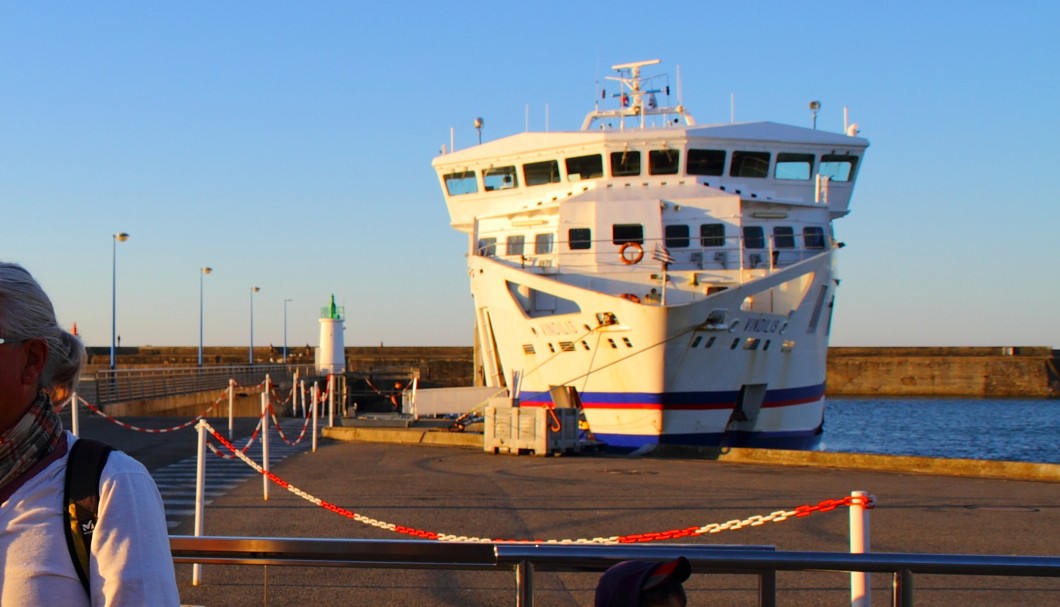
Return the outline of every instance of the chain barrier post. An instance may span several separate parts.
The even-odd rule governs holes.
[[[269,473],[269,441],[268,437],[270,427],[268,413],[268,400],[267,391],[261,393],[261,409],[262,415],[261,419],[262,433],[262,447],[263,451],[262,456],[263,461],[262,466],[265,473]],[[269,482],[267,474],[263,474],[263,498],[266,502],[269,498]]]
[[[204,499],[205,456],[206,430],[206,420],[201,420],[196,424],[197,434],[197,457],[196,480],[196,490],[194,520],[194,537],[201,537],[203,533]],[[195,563],[192,568],[192,585],[197,586],[201,583],[202,564]]]
[[[298,418],[298,398],[297,396],[300,377],[300,370],[295,369],[292,376],[292,389],[291,393],[292,407],[292,418]]]
[[[314,382],[311,390],[312,398],[312,452],[315,453],[317,449],[317,436],[318,414],[319,387],[317,382]]]
[[[72,433],[75,437],[79,437],[79,422],[78,409],[79,402],[77,393],[73,392],[69,401],[71,407],[72,425],[71,429]]]
[[[306,399],[306,390],[305,381],[301,379],[299,386],[299,393],[301,402],[301,406],[302,412],[301,416],[304,420],[307,416]],[[296,416],[297,418],[297,411]]]
[[[329,419],[328,426],[329,428],[334,427],[335,387],[335,379],[334,375],[329,373],[328,378],[328,389],[327,387],[329,402]]]
[[[869,521],[867,505],[869,494],[864,491],[851,491],[852,499],[849,508],[850,534],[850,553],[855,554],[863,554],[869,552]],[[871,591],[869,573],[861,571],[859,572],[851,572],[851,607],[871,607]]]
[[[232,378],[229,379],[228,396],[228,437],[231,441],[233,437],[233,414],[235,390],[236,381]]]

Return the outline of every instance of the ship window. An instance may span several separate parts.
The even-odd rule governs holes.
[[[446,174],[444,178],[449,196],[477,193],[477,180],[474,172],[467,171],[465,172]]]
[[[697,347],[702,340],[702,336],[696,336],[693,340],[689,348],[693,348]]]
[[[515,166],[506,166],[504,167],[495,167],[487,169],[483,171],[483,180],[486,191],[509,189],[517,187],[518,183]]]
[[[850,181],[854,172],[858,160],[858,156],[829,154],[824,154],[821,158],[819,169],[819,174],[830,178],[831,180],[843,182]]]
[[[506,244],[506,255],[511,256],[522,256],[525,251],[525,235],[511,235],[507,237]]]
[[[745,226],[743,229],[744,247],[748,249],[761,249],[765,248],[764,229],[760,226]]]
[[[706,247],[720,247],[725,245],[725,233],[724,224],[718,223],[713,224],[704,224],[700,226],[700,234],[701,246]]]
[[[773,235],[774,247],[780,249],[790,249],[795,247],[795,241],[793,228],[789,226],[775,226],[773,229]]]
[[[690,246],[690,230],[688,225],[666,225],[664,229],[665,233],[665,245],[670,248],[686,248]]]
[[[723,150],[699,149],[689,149],[687,155],[687,174],[694,175],[719,176],[724,175],[724,169],[726,157],[726,152]]]
[[[568,233],[569,250],[583,250],[591,248],[591,229],[587,228],[571,228]]]
[[[776,165],[774,171],[774,177],[779,180],[809,180],[811,175],[814,158],[813,154],[793,153],[778,153]]]
[[[732,158],[732,165],[730,169],[730,176],[737,177],[764,178],[768,176],[768,172],[770,161],[770,152],[734,151]]]
[[[613,338],[608,338],[608,340],[607,340],[609,344],[613,349],[617,349],[617,345]]]
[[[553,233],[543,233],[535,235],[535,254],[547,254],[552,253],[553,247]]]
[[[541,162],[531,163],[523,165],[524,179],[527,186],[532,186],[559,182],[559,175],[558,162],[554,160]]]
[[[629,243],[643,244],[644,240],[643,233],[643,225],[639,224],[616,224],[612,226],[613,239],[612,237],[613,244],[618,245]]]
[[[613,176],[634,176],[639,175],[641,171],[640,160],[640,152],[634,151],[624,151],[622,152],[613,152],[611,155],[611,172]]]
[[[493,237],[488,238],[481,238],[478,242],[478,252],[477,254],[481,256],[492,257],[496,255],[496,247],[497,239]]]
[[[565,163],[568,179],[572,179],[576,174],[578,179],[588,179],[599,178],[603,176],[603,160],[600,154],[568,158],[566,158]]]
[[[649,174],[654,175],[667,175],[676,174],[679,169],[679,164],[680,152],[676,150],[666,149],[661,150],[653,150],[649,151]]]
[[[804,228],[803,233],[804,245],[806,249],[825,249],[825,242],[823,228],[816,226],[808,226]]]

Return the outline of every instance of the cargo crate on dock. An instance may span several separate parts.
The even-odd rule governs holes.
[[[523,407],[492,403],[485,408],[484,431],[484,450],[493,453],[506,452],[513,455],[526,454],[545,456],[553,454],[574,453],[579,451],[579,431],[577,410],[570,408]],[[501,398],[493,400],[510,403],[509,399]]]

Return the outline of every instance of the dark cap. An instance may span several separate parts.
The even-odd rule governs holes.
[[[682,583],[691,575],[691,567],[689,561],[683,556],[671,561],[658,562],[633,560],[621,562],[608,569],[600,578],[595,593],[595,607],[638,607],[642,591],[653,589],[669,582]]]

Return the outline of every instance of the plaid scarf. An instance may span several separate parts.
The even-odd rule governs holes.
[[[54,410],[49,397],[43,391],[34,401],[21,419],[13,426],[0,436],[0,489],[16,479],[56,449],[63,437],[63,430],[60,417]]]

